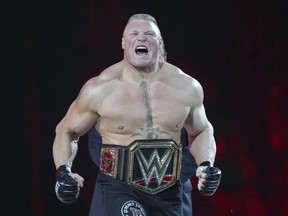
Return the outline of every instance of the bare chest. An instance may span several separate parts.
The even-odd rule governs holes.
[[[121,133],[144,137],[147,138],[152,138],[156,133],[169,136],[168,134],[180,127],[182,127],[189,111],[189,107],[187,103],[187,97],[185,93],[172,87],[159,83],[151,85],[143,81],[139,86],[133,85],[128,86],[118,85],[115,88],[105,99],[99,111],[101,118],[99,126],[105,129],[108,128],[113,133]]]

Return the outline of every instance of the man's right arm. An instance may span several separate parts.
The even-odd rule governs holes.
[[[72,163],[76,155],[77,151],[73,152],[73,148],[71,148],[73,140],[78,140],[80,136],[87,132],[96,122],[98,117],[93,110],[91,110],[90,98],[89,87],[88,88],[84,86],[76,100],[71,104],[65,116],[56,127],[56,133],[53,145],[53,157],[56,169],[56,181],[55,190],[56,194],[60,201],[65,203],[69,203],[74,202],[77,198],[79,193],[80,187],[84,187],[83,186],[84,179],[76,173],[72,173],[71,169]]]

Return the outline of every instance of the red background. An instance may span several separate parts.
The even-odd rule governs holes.
[[[81,137],[79,153],[74,163],[73,170],[81,174],[85,179],[85,185],[76,203],[69,205],[59,202],[54,194],[55,170],[52,158],[52,148],[55,126],[59,122],[87,79],[98,74],[104,69],[122,59],[121,41],[122,32],[128,18],[135,13],[149,13],[157,18],[165,42],[169,61],[200,81],[205,91],[205,106],[208,117],[214,126],[218,152],[215,165],[222,169],[223,175],[221,185],[213,197],[202,197],[196,190],[196,178],[191,178],[195,189],[192,194],[194,216],[223,216],[288,215],[287,177],[288,163],[287,155],[288,121],[287,114],[288,104],[287,53],[288,55],[287,1],[186,1],[190,3],[162,1],[98,1],[94,0],[66,1],[42,0],[44,1],[22,1],[12,5],[12,1],[1,7],[2,23],[2,65],[1,82],[2,96],[1,111],[2,115],[1,180],[2,184],[1,207],[9,215],[30,215],[41,216],[68,215],[72,216],[88,215],[97,170],[89,156],[86,136]]]

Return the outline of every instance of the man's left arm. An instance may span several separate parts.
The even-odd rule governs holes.
[[[221,170],[213,165],[215,160],[216,152],[216,144],[214,136],[214,131],[213,127],[207,118],[203,104],[198,106],[191,109],[188,120],[185,127],[186,127],[189,137],[190,146],[190,150],[192,154],[195,158],[198,167],[196,171],[196,175],[199,179],[198,184],[198,188],[201,194],[206,196],[210,196],[214,194],[218,187],[220,183],[221,177]]]

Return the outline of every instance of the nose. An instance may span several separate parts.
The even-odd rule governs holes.
[[[145,42],[146,40],[146,39],[142,37],[137,39],[137,40],[141,42]]]
[[[143,42],[147,40],[145,34],[139,34],[137,40]]]

